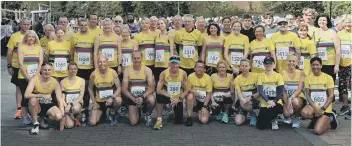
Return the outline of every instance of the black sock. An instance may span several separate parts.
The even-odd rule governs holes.
[[[21,110],[22,107],[18,107],[17,110]]]

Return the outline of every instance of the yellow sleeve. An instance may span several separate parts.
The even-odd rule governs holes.
[[[71,37],[70,41],[70,45],[73,46],[74,46],[75,42],[76,34],[75,34]]]
[[[269,46],[269,51],[275,51],[275,47],[273,41],[270,39],[268,39],[268,46],[269,44],[268,48]]]
[[[9,40],[7,46],[9,48],[14,49],[15,45],[15,43],[13,39],[14,39],[13,36],[14,35],[12,35]]]
[[[139,38],[140,34],[137,34],[136,37],[135,35],[133,39],[136,40],[136,41],[139,45],[140,43],[139,39],[140,41],[140,36]]]
[[[230,37],[228,37],[227,39],[226,37],[224,44],[224,48],[229,48],[230,42]]]
[[[244,50],[248,50],[250,46],[248,37],[246,36],[244,36],[244,42],[245,40],[244,46]]]
[[[250,41],[249,50],[249,54],[252,55],[253,51],[252,50],[254,47],[255,46],[254,43],[255,40],[254,39],[251,43]]]
[[[316,46],[313,41],[309,41],[309,43],[307,47],[307,49],[308,49],[310,54],[316,54],[317,53]]]
[[[192,87],[193,89],[191,82],[192,84],[192,76],[190,74],[188,77],[188,81],[190,90],[192,90]]]
[[[301,47],[301,42],[297,35],[295,34],[292,35],[293,39],[294,46],[296,49],[300,49]]]
[[[258,76],[257,85],[263,85],[262,82],[262,77],[260,76]]]
[[[45,53],[47,55],[49,55],[50,49],[51,51],[51,44],[53,43],[49,42],[48,41],[48,45]]]
[[[71,44],[68,40],[67,43],[66,42],[69,52],[72,52],[71,48]]]
[[[307,76],[304,81],[304,87],[307,88],[308,87],[309,89],[309,83],[310,85],[309,80],[309,76]]]
[[[331,76],[330,75],[326,75],[327,81],[327,88],[329,89],[334,88],[334,82]]]
[[[278,73],[277,75],[278,77],[277,76],[278,80],[278,86],[284,85],[284,81],[282,75]]]
[[[212,92],[213,86],[211,78],[208,76],[207,77],[207,83],[206,92]]]

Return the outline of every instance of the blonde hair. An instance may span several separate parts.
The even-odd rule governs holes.
[[[120,27],[121,29],[121,33],[123,30],[127,30],[130,34],[131,33],[131,29],[130,31],[129,27],[123,26],[124,27]]]
[[[39,38],[35,32],[36,31],[30,30],[28,30],[25,34],[23,38],[22,43],[25,44],[27,43],[26,40],[28,36],[34,36],[35,37],[35,41],[34,44],[38,44],[40,42]]]
[[[183,17],[183,22],[186,18],[190,18],[193,22],[194,20],[193,15],[189,14],[185,14]]]
[[[315,9],[308,8],[304,8],[302,11],[303,14],[310,13],[312,13],[313,17],[314,16],[316,12]]]
[[[227,66],[227,62],[223,60],[220,60],[217,64],[217,69],[221,63],[222,64],[226,66],[225,67]]]
[[[55,31],[54,26],[52,24],[48,24],[44,26],[44,32],[46,28],[49,28],[53,31]]]
[[[343,16],[342,14],[340,21],[341,19],[341,23],[343,23],[348,20],[351,21],[352,15],[350,14],[344,14]]]
[[[298,60],[298,55],[295,53],[289,53],[289,56],[288,54],[287,58],[291,57],[295,57],[297,62]]]
[[[112,24],[112,20],[109,18],[105,18],[103,21],[103,26],[105,23],[109,23]]]

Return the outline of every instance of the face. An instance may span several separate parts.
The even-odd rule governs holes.
[[[173,71],[177,71],[179,69],[180,65],[179,63],[169,63],[170,69]]]
[[[306,27],[302,27],[302,28],[298,30],[298,35],[299,33],[300,38],[304,38],[307,37],[308,31]]]
[[[158,19],[154,17],[153,16],[150,20],[151,22],[150,27],[153,28],[157,28],[158,23]]]
[[[252,22],[252,19],[248,18],[249,19],[244,19],[243,21],[243,25],[246,27],[250,27]]]
[[[343,22],[344,28],[346,30],[351,30],[351,20],[347,19]]]
[[[273,69],[273,64],[264,64],[265,70],[268,71],[272,71]]]
[[[128,15],[128,20],[134,20],[133,15]]]
[[[239,33],[240,32],[242,28],[240,23],[234,23],[232,27],[232,31],[235,33]]]
[[[259,27],[255,30],[255,34],[256,38],[259,38],[260,39],[264,37],[264,30],[260,27]]]
[[[138,66],[141,65],[141,61],[142,57],[141,55],[143,55],[139,52],[133,52],[132,56],[133,54],[132,58],[133,56],[133,64],[134,66]]]
[[[296,65],[298,64],[298,60],[297,56],[291,55],[287,57],[287,62],[289,70],[290,69],[295,69]]]
[[[70,65],[68,69],[69,75],[72,76],[76,76],[77,74],[77,66],[75,65]]]
[[[115,16],[114,25],[121,25],[122,23],[122,18],[117,16],[116,18]]]
[[[220,75],[221,74],[226,74],[227,69],[225,64],[222,63],[218,65],[217,69]]]
[[[107,68],[107,61],[106,57],[100,56],[98,62],[99,69],[104,70]]]
[[[112,28],[112,26],[111,22],[104,22],[103,25],[103,31],[106,32],[111,32]]]
[[[211,24],[209,31],[210,29],[210,34],[215,35],[216,35],[218,30],[216,26],[212,25]]]
[[[246,61],[243,62],[242,61],[239,68],[241,72],[249,72],[250,68],[250,63]]]
[[[182,18],[179,16],[175,17],[175,18],[173,22],[173,24],[177,27],[181,27],[182,23]]]
[[[30,29],[31,25],[31,22],[28,20],[26,20],[22,22],[21,26],[21,30],[25,32],[26,32]]]
[[[44,29],[45,35],[48,39],[49,37],[51,32],[55,32],[54,31],[53,29],[49,27],[45,27]]]
[[[31,35],[27,35],[26,39],[26,43],[30,45],[34,44],[35,42],[36,37],[32,34]]]
[[[290,17],[287,18],[288,22],[289,27],[290,26],[294,25],[295,19],[294,18],[290,16]]]
[[[83,32],[87,32],[88,30],[88,22],[87,21],[84,21],[80,22],[80,31]]]
[[[321,65],[319,61],[313,61],[311,64],[311,69],[313,73],[317,73],[321,72],[322,65]]]
[[[98,24],[98,16],[96,15],[90,15],[90,17],[89,21],[90,25],[95,26]]]
[[[273,22],[273,18],[270,16],[266,16],[266,17],[264,21],[265,24],[267,25],[271,25]]]
[[[225,28],[231,28],[231,20],[229,19],[225,19],[223,22],[224,29]]]
[[[280,32],[286,32],[288,29],[288,23],[286,22],[282,22],[278,23],[278,24]]]
[[[125,29],[124,28],[121,32],[121,35],[124,40],[128,40],[126,39],[130,38],[130,34],[129,30]]]
[[[115,34],[120,35],[121,35],[121,28],[119,27],[114,27],[114,30]]]
[[[321,17],[318,19],[318,23],[319,27],[326,27],[327,25],[327,18],[325,17]]]
[[[199,20],[197,22],[197,28],[203,28],[204,29],[206,25],[205,20],[203,19]]]
[[[166,25],[164,21],[160,20],[158,22],[158,28],[161,30],[165,30],[166,29]]]
[[[205,67],[204,63],[196,63],[196,66],[194,70],[195,70],[195,74],[200,75],[202,75],[204,73],[205,69]]]
[[[51,76],[52,70],[52,66],[51,66],[47,64],[48,65],[45,65],[41,68],[41,72],[44,78],[50,78]]]
[[[185,18],[184,22],[186,30],[187,29],[192,29],[194,26],[194,21],[190,18]]]
[[[61,40],[64,38],[65,34],[65,32],[64,31],[60,29],[61,30],[56,31],[56,37]]]
[[[308,23],[312,22],[312,13],[305,13],[304,15],[303,13],[303,18],[306,23]]]
[[[67,18],[61,18],[58,23],[60,25],[64,26],[66,28],[68,24],[68,22]]]
[[[141,24],[142,22],[142,29],[144,30],[148,30],[150,27],[150,21],[146,20],[142,20]]]

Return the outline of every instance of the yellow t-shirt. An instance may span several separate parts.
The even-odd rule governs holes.
[[[299,64],[299,69],[304,70],[305,75],[306,75],[310,74],[311,70],[310,63],[311,55],[315,54],[317,53],[316,48],[316,47],[313,40],[309,40],[308,36],[307,38],[303,39],[301,39],[301,56]]]
[[[94,37],[94,38],[98,35],[99,35],[103,34],[103,30],[97,27],[95,29],[91,29],[91,28],[88,29],[89,33],[91,33]]]
[[[296,33],[290,32],[285,33],[287,34],[282,34],[281,32],[277,32],[272,35],[271,39],[275,46],[276,49],[277,67],[278,65],[277,70],[278,72],[282,72],[283,70],[287,69],[287,62],[286,62],[288,54],[291,53],[296,53],[296,49],[300,49],[301,47],[301,43]]]
[[[258,73],[262,73],[265,71],[263,61],[264,63],[264,58],[267,56],[271,56],[270,51],[275,51],[275,48],[273,42],[269,39],[263,38],[263,40],[261,41],[253,40],[250,44],[250,51],[252,66],[252,72]]]
[[[270,98],[275,98],[277,94],[276,88],[279,86],[283,86],[284,85],[284,81],[282,75],[276,72],[274,72],[270,75],[267,75],[264,71],[264,73],[259,74],[257,85],[262,85],[263,87],[264,93]],[[268,105],[268,103],[262,98],[260,98],[261,107],[267,107]],[[282,105],[282,101],[280,98],[277,103]]]
[[[139,49],[142,53],[142,63],[145,65],[149,66],[153,66],[155,63],[155,45],[156,35],[150,32],[146,33],[140,32],[142,33],[138,33],[134,38],[138,43],[139,45],[138,47]]]
[[[176,33],[175,42],[175,43],[179,45],[179,51],[178,53],[180,57],[180,65],[182,68],[189,69],[193,69],[195,65],[195,62],[198,61],[199,54],[198,53],[198,46],[202,46],[202,37],[201,33],[197,30],[194,29],[193,31],[189,32],[187,32],[184,28]]]
[[[48,56],[49,56],[49,62],[53,64],[53,68],[54,70],[52,74],[53,77],[67,77],[68,75],[68,64],[70,61],[70,55],[71,47],[70,42],[65,40],[61,42],[57,42],[56,40],[53,40],[48,43],[48,47],[45,54]]]
[[[243,74],[241,74],[235,78],[234,82],[235,88],[236,89],[240,89],[242,92],[243,96],[247,97],[248,96],[255,94],[257,91],[258,74],[256,73],[249,72],[249,73],[248,77],[244,77]],[[257,99],[259,99],[258,97]]]
[[[216,39],[211,38],[211,36],[206,36],[204,39],[206,43],[205,54],[205,65],[211,67],[216,67],[218,62],[221,60],[223,60],[223,47],[224,39],[221,37],[219,37]]]
[[[157,35],[155,42],[155,54],[155,67],[157,67],[168,68],[169,64],[170,52],[170,46],[169,42],[170,34],[167,33],[165,36],[161,37],[159,36],[161,35]]]
[[[147,83],[147,77],[145,73],[145,68],[147,68],[143,65],[142,64],[140,71],[139,70],[138,74],[134,72],[133,73],[133,68],[130,68],[130,73],[128,75],[128,86],[129,90],[134,97],[142,97],[145,91],[146,91]]]
[[[24,36],[25,35],[21,33],[21,31],[20,31],[18,32],[17,32],[11,35],[11,36],[8,42],[7,46],[10,50],[10,48],[13,49],[12,61],[11,62],[12,67],[17,68],[19,68],[18,59],[18,48],[19,44],[21,44],[23,40]]]
[[[202,78],[198,78],[195,73],[193,73],[188,76],[188,78],[189,86],[191,90],[197,90],[199,95],[199,97],[196,97],[198,101],[203,102],[204,102],[206,96],[206,92],[212,92],[213,87],[211,77],[208,75],[204,73]]]
[[[224,39],[228,39],[226,38],[230,36],[233,35],[233,32],[232,32],[228,34],[227,34],[222,31],[220,32],[220,36],[224,38]]]
[[[95,37],[94,35],[89,33],[85,34],[82,34],[78,32],[79,33],[74,34],[71,39],[71,46],[75,47],[74,48],[74,49],[70,51],[74,51],[74,61],[77,65],[79,70],[80,69],[90,69],[94,68],[93,51],[94,53],[94,41]]]
[[[287,96],[287,98],[291,97],[292,94],[298,89],[298,85],[300,80],[302,71],[297,69],[295,71],[295,77],[293,78],[289,77],[287,70],[283,70],[282,72],[282,76],[285,83],[284,87],[286,92],[285,93]],[[299,96],[300,97],[305,98],[304,94],[303,96],[303,90]]]
[[[315,41],[315,42],[317,45],[317,55],[321,58],[323,62],[321,63],[324,65],[335,65],[336,61],[336,52],[333,40],[332,39],[332,34],[334,30],[330,29],[329,29],[326,31],[321,30],[320,28],[316,28],[314,35]]]
[[[40,44],[42,48],[43,52],[46,52],[46,50],[49,40],[45,35],[44,37],[40,39]]]
[[[315,104],[316,105],[319,107],[323,106],[326,103],[328,95],[328,89],[334,88],[334,82],[331,76],[322,72],[320,76],[314,76],[314,74],[309,74],[305,79],[305,88],[308,88],[310,91],[310,96],[309,96]],[[325,111],[325,112],[330,113],[332,113],[332,102]]]
[[[170,30],[169,33],[171,35],[175,37],[176,36],[176,32],[181,31],[179,30],[184,30],[184,28],[182,28],[176,31],[175,29]]]
[[[65,33],[64,40],[69,41],[70,41],[72,36],[73,36],[74,33],[68,29],[66,29]]]
[[[239,36],[234,36],[236,35],[232,34],[225,39],[224,48],[228,48],[228,56],[231,61],[232,65],[236,68],[238,68],[240,64],[241,59],[243,58],[244,52],[244,51],[249,49],[250,46],[248,37],[242,34],[239,34]]]
[[[351,66],[352,63],[351,54],[352,37],[352,34],[346,31],[347,30],[343,30],[339,32],[338,31],[338,36],[340,40],[340,42],[341,48],[340,46],[341,57],[340,66],[345,67]]]

